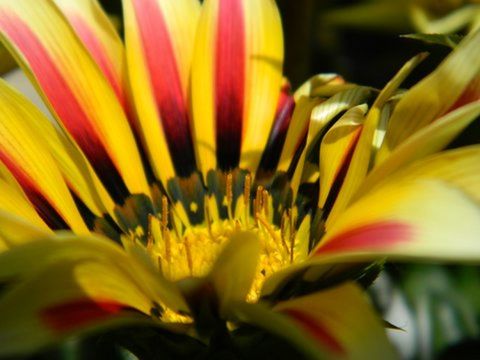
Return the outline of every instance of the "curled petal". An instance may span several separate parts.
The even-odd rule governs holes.
[[[279,303],[270,311],[260,305],[238,304],[232,313],[241,321],[248,322],[282,338],[293,345],[309,358],[332,359],[355,359],[378,358],[387,359],[396,358],[395,350],[388,340],[382,322],[377,317],[361,290],[352,284],[346,284],[332,289],[318,292],[310,295]]]

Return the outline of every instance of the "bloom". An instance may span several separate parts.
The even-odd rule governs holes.
[[[394,356],[381,325],[356,285],[348,283],[320,291],[329,281],[338,285],[346,269],[388,257],[477,261],[480,257],[478,192],[479,148],[475,146],[438,153],[479,114],[480,33],[470,35],[432,74],[405,93],[396,90],[424,55],[411,59],[379,94],[369,88],[347,83],[334,74],[313,77],[292,96],[282,78],[283,49],[280,18],[273,0],[207,0],[201,5],[196,0],[124,0],[125,47],[95,1],[0,1],[0,29],[3,40],[40,90],[59,126],[55,127],[21,95],[0,82],[0,149],[2,192],[0,199],[1,240],[5,250],[0,256],[0,278],[7,286],[0,300],[0,354],[7,355],[35,350],[67,335],[106,326],[133,323],[146,323],[208,341],[219,328],[233,336],[246,322],[288,339],[308,356]]]

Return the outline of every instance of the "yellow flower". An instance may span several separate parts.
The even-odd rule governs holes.
[[[386,258],[461,261],[480,260],[480,147],[474,146],[438,153],[479,115],[480,33],[470,34],[434,72],[407,92],[398,91],[399,85],[424,57],[420,55],[410,60],[378,95],[374,89],[344,82],[338,75],[316,75],[292,95],[282,77],[283,46],[281,22],[274,0],[183,0],[124,0],[125,47],[95,0],[0,0],[0,30],[2,40],[37,87],[57,121],[53,126],[32,104],[5,83],[0,81],[0,246],[0,281],[6,285],[0,298],[0,356],[27,353],[72,334],[130,324],[147,324],[194,337],[206,343],[219,330],[232,336],[247,323],[286,339],[310,357],[390,358],[395,356],[380,322],[357,286],[352,283],[339,284],[347,270]],[[320,291],[329,282],[337,285]]]

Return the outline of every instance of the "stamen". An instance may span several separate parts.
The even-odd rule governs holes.
[[[168,217],[169,211],[168,204],[168,200],[166,196],[163,196],[162,199],[161,225],[162,225],[162,235],[165,245],[165,255],[167,264],[168,272],[167,276],[171,276],[170,264],[171,266],[171,252],[170,233],[168,227]]]
[[[204,207],[205,219],[207,224],[207,228],[209,236],[212,240],[215,240],[213,235],[212,228],[212,223],[210,214],[210,210],[208,205],[208,201],[205,201],[204,203]]]
[[[169,211],[168,206],[168,200],[166,196],[162,196],[162,208],[161,217],[162,225],[165,227],[169,226],[168,225],[168,215]]]
[[[254,200],[254,213],[256,221],[257,219],[257,215],[261,213],[263,206],[262,201],[263,203],[263,199],[262,195],[263,191],[263,186],[258,186],[256,193],[256,196]]]
[[[259,215],[258,219],[262,225],[266,230],[279,250],[282,250],[282,246],[284,247],[283,250],[285,250],[288,255],[289,253],[289,249],[286,243],[282,239],[278,237],[270,223],[263,216]]]
[[[263,190],[262,195],[262,201],[264,213],[267,219],[269,218],[269,194],[267,190]]]
[[[226,182],[226,197],[228,216],[231,221],[233,218],[232,210],[233,198],[233,176],[231,172],[230,171],[227,175]]]
[[[280,227],[280,231],[282,239],[285,240],[286,234],[286,230],[287,216],[286,212],[283,212],[282,214]]]
[[[190,245],[189,236],[186,236],[184,239],[184,243],[186,254],[187,262],[191,277],[192,275],[193,277],[193,263]]]
[[[297,212],[295,208],[280,209],[272,206],[274,201],[271,193],[264,187],[254,185],[251,174],[245,173],[243,185],[243,205],[241,193],[238,202],[240,206],[244,205],[244,210],[235,213],[235,172],[223,173],[219,172],[217,176],[226,177],[217,179],[216,186],[224,185],[224,193],[222,203],[218,204],[218,187],[209,196],[206,192],[203,203],[204,209],[204,220],[202,224],[191,225],[182,222],[180,203],[171,202],[167,196],[161,196],[159,212],[149,216],[148,227],[144,229],[135,229],[127,238],[129,242],[125,247],[139,246],[146,250],[155,262],[156,267],[168,280],[175,281],[192,277],[202,277],[207,276],[226,242],[237,233],[247,230],[252,232],[258,240],[261,250],[258,269],[246,300],[252,302],[257,301],[265,279],[294,261],[295,227]],[[278,212],[282,211],[279,224],[272,221]],[[228,218],[225,218],[225,204],[228,210]],[[147,237],[144,241],[138,241],[145,238],[144,231]]]
[[[163,233],[163,237],[165,244],[165,258],[167,265],[168,272],[167,276],[171,278],[171,268],[172,264],[171,257],[171,250],[170,233],[166,227]]]
[[[244,213],[245,219],[245,224],[248,228],[248,224],[250,215],[250,204],[251,184],[251,175],[247,174],[245,177],[244,187],[244,191],[243,195],[244,201],[245,206],[244,207],[245,215]]]
[[[293,263],[294,259],[294,254],[295,238],[294,221],[293,216],[292,209],[288,209],[287,212],[289,222],[290,242],[290,250],[291,248],[290,255],[290,262]]]
[[[152,221],[153,215],[149,214],[148,219],[149,228],[147,238],[147,251],[151,251],[153,249],[154,243],[154,238],[152,235],[152,229],[151,231]]]

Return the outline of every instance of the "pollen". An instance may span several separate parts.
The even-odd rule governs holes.
[[[205,221],[201,224],[179,228],[175,208],[169,202],[165,196],[162,200],[162,213],[150,216],[146,249],[153,262],[160,272],[169,280],[174,282],[189,278],[202,278],[208,276],[216,260],[228,242],[236,233],[248,231],[256,235],[261,249],[255,277],[252,283],[251,288],[245,300],[252,303],[258,301],[264,281],[274,273],[286,267],[295,261],[295,240],[296,234],[295,225],[295,213],[290,209],[284,210],[279,226],[274,223],[273,197],[264,187],[260,186],[253,190],[251,175],[245,175],[242,194],[235,199],[233,179],[232,174],[226,174],[223,200],[222,205],[227,207],[227,218],[220,218],[217,202],[208,196],[204,198],[205,210]],[[141,231],[131,232],[131,237],[141,235]]]

